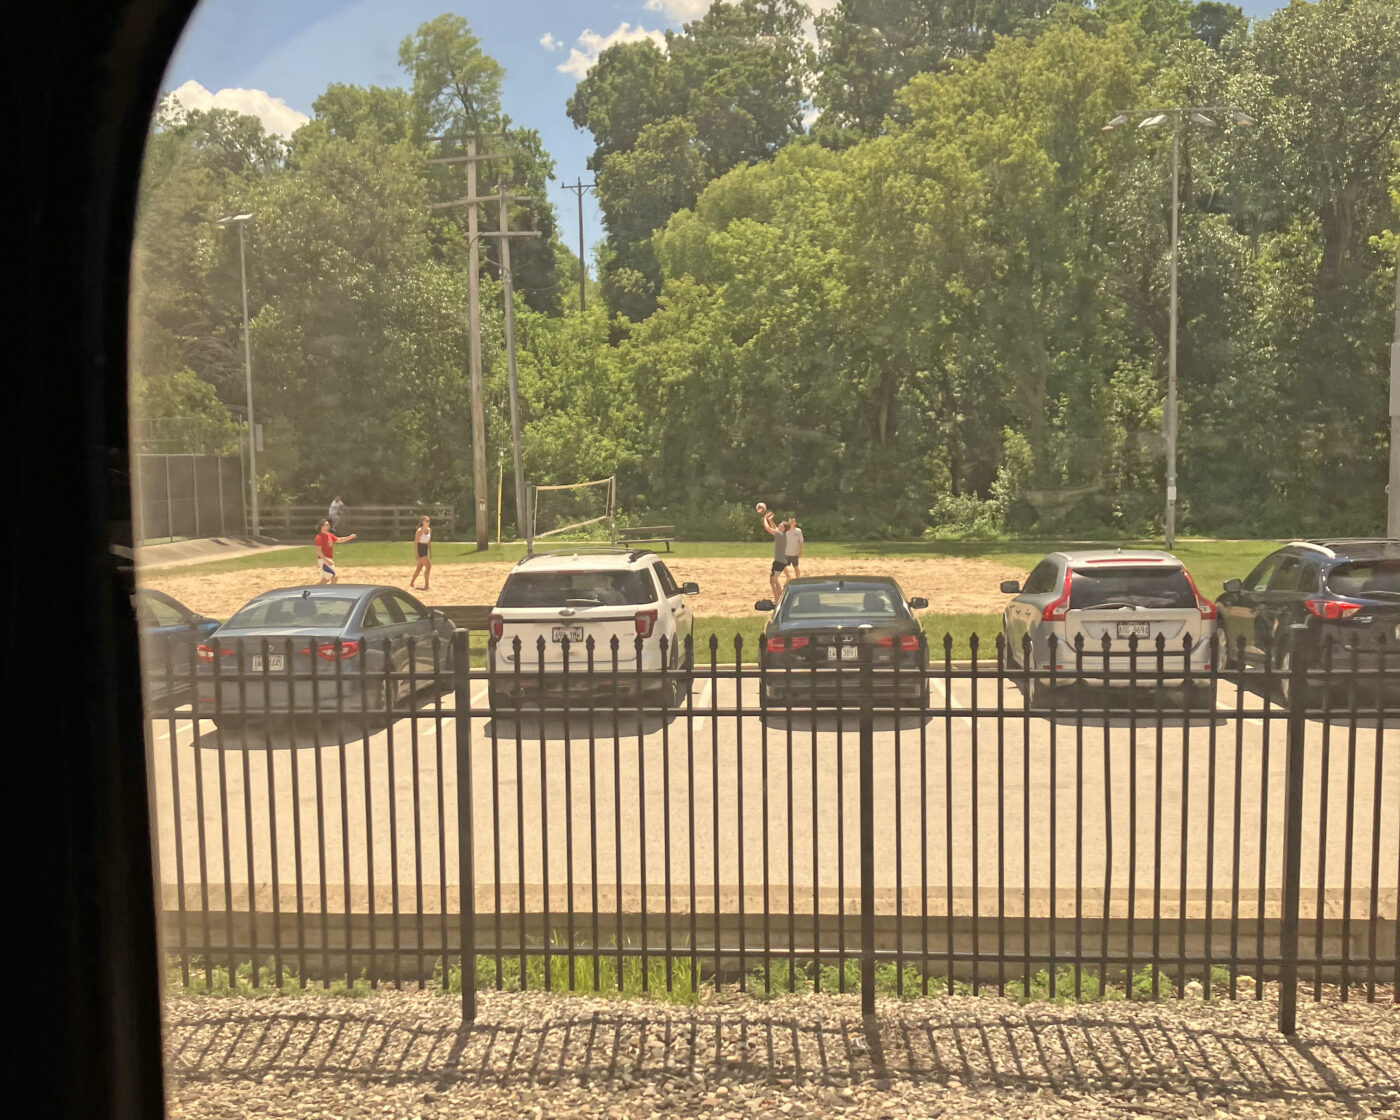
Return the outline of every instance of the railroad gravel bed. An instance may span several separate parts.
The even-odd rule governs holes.
[[[922,1118],[974,1116],[1033,1117],[1400,1115],[1400,1011],[1390,990],[1375,1004],[1301,1001],[1299,1034],[1291,1041],[1278,1034],[1275,1001],[1029,1004],[988,997],[879,1001],[874,1023],[863,1023],[857,996],[795,996],[761,1002],[738,996],[711,999],[698,1007],[523,993],[485,993],[476,1023],[463,1031],[459,1001],[432,993],[386,990],[368,1000],[173,998],[166,1003],[168,1108],[171,1118],[447,1117],[628,1119],[653,1116]]]

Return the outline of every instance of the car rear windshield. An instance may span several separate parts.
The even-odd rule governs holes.
[[[1339,565],[1331,570],[1327,577],[1327,587],[1335,594],[1360,597],[1377,596],[1384,598],[1400,598],[1400,559],[1379,560],[1355,562]]]
[[[1114,567],[1073,569],[1069,609],[1091,609],[1124,606],[1170,609],[1196,607],[1196,599],[1182,567]]]
[[[785,620],[810,620],[868,618],[873,621],[904,619],[908,614],[898,593],[889,588],[847,586],[840,588],[805,588],[791,592],[784,599],[781,616]]]
[[[508,577],[497,604],[501,607],[558,607],[571,606],[584,609],[596,606],[623,606],[656,602],[656,592],[651,580],[641,571],[588,571],[582,572],[518,572]]]
[[[345,625],[358,600],[353,597],[311,597],[283,598],[259,601],[246,605],[224,624],[223,630],[296,629],[304,628],[339,629]]]

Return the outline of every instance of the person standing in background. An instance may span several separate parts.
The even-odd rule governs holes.
[[[347,508],[341,497],[337,496],[332,499],[328,511],[329,520],[333,531],[339,533],[344,525],[344,520]]]
[[[786,562],[793,570],[792,578],[800,578],[800,562],[804,538],[802,530],[798,526],[798,520],[796,514],[791,514],[786,522],[787,528],[785,544],[786,552]]]

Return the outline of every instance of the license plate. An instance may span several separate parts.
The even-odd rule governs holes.
[[[1141,638],[1147,638],[1151,637],[1150,624],[1145,622],[1120,622],[1116,624],[1118,638],[1130,638],[1135,636]]]
[[[267,659],[269,672],[279,672],[284,671],[285,663],[285,655],[279,654],[270,654]],[[263,659],[261,655],[252,655],[252,671],[256,673],[263,671]]]
[[[552,632],[552,640],[557,643],[567,640],[572,643],[581,643],[583,639],[583,627],[579,626],[554,626]]]
[[[832,646],[827,648],[827,660],[843,660],[850,661],[857,660],[859,655],[857,646],[851,645],[836,647]]]

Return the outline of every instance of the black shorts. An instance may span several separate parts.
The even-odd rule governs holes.
[[[786,559],[786,566],[798,567],[801,558],[797,556],[788,556]]]
[[[788,562],[785,560],[774,560],[771,569],[772,574],[781,574],[787,566]]]
[[[426,558],[428,554],[429,548],[428,544],[418,543],[416,544],[417,551],[417,556],[420,558]]]

